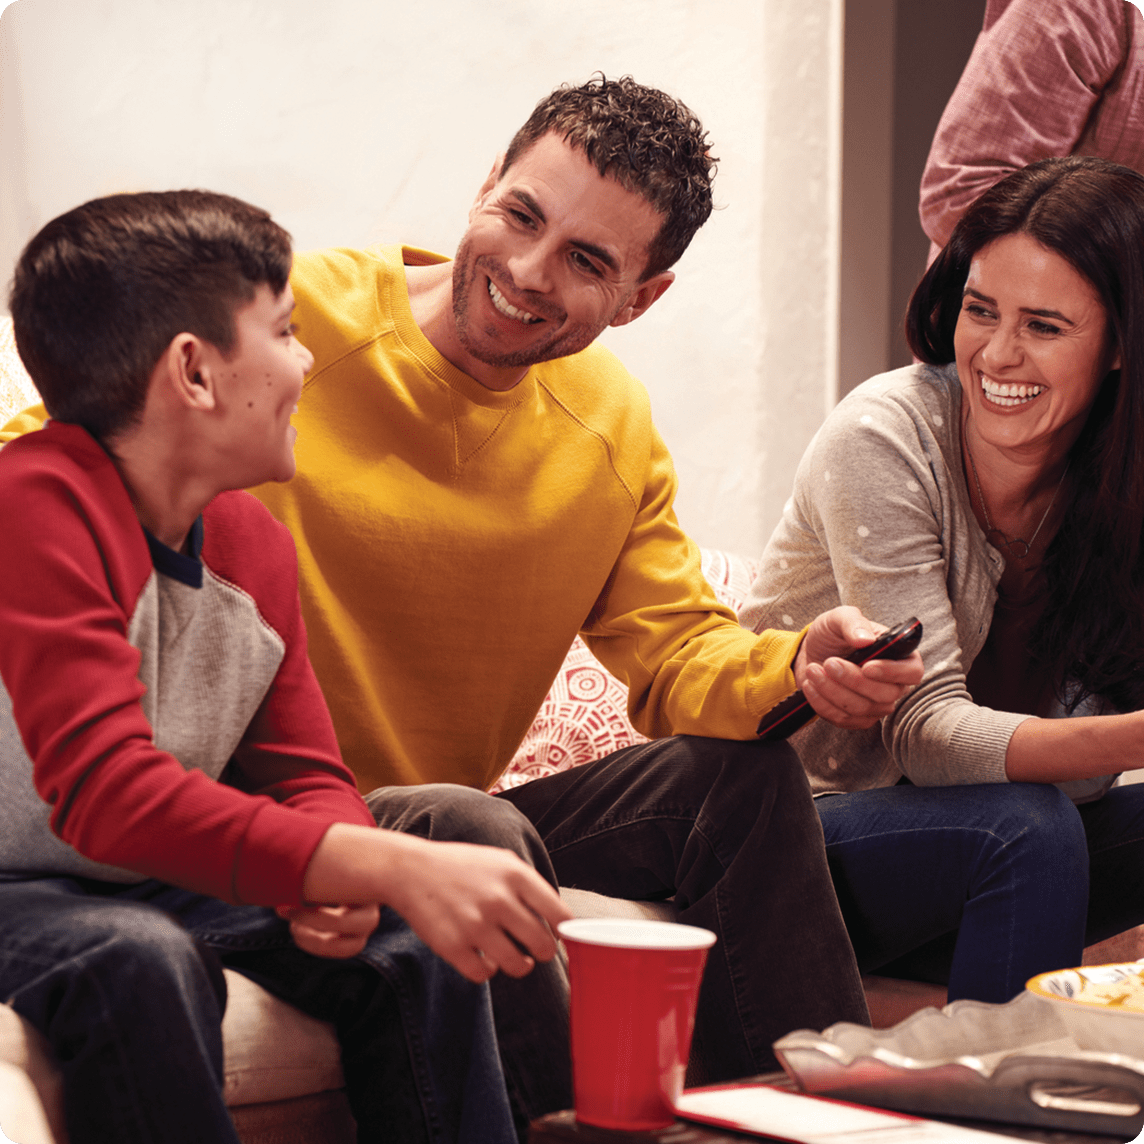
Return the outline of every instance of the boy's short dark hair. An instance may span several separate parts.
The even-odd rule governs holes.
[[[669,268],[678,260],[713,209],[712,182],[716,165],[700,120],[680,101],[662,91],[639,84],[630,76],[609,80],[601,74],[578,87],[563,85],[541,101],[510,142],[501,169],[502,176],[525,151],[547,133],[553,133],[570,146],[582,152],[601,174],[616,179],[625,189],[639,193],[665,217],[658,236],[650,243],[643,281]]]
[[[235,346],[234,312],[253,298],[256,286],[265,283],[277,295],[286,287],[292,260],[290,236],[265,211],[230,196],[198,190],[118,194],[88,202],[47,223],[29,242],[18,261],[9,297],[17,348],[53,419],[80,424],[101,441],[132,425],[142,411],[153,367],[176,335],[189,331],[228,354]]]

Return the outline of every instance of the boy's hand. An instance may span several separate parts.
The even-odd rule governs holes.
[[[352,905],[330,906],[282,906],[277,908],[278,915],[290,922],[291,935],[299,948],[317,956],[333,958],[349,958],[359,953],[379,922],[379,908],[375,905],[356,906]]]
[[[538,961],[549,961],[556,953],[555,925],[573,916],[552,886],[515,854],[497,847],[455,842],[433,841],[398,832],[336,822],[327,830],[312,857],[302,887],[307,900],[374,902],[392,907],[430,948],[470,980],[483,983],[500,970],[516,978],[526,975]],[[321,928],[333,928],[326,919]]]
[[[885,628],[868,620],[854,607],[842,606],[819,615],[811,624],[796,657],[793,669],[797,683],[813,708],[820,716],[841,727],[852,729],[868,728],[890,713],[910,688],[920,682],[923,672],[922,660],[916,651],[903,660],[873,660],[860,667],[839,657],[868,644]]]
[[[469,980],[483,983],[500,970],[513,977],[524,977],[538,961],[548,962],[556,953],[555,924],[573,916],[550,885],[516,855],[497,847],[447,842],[431,842],[403,873],[388,903],[402,915],[421,939]]]

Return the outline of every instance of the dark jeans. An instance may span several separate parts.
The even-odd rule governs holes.
[[[708,959],[700,1000],[688,1082],[740,1078],[776,1067],[771,1042],[795,1028],[822,1028],[840,1019],[867,1023],[864,994],[830,881],[819,823],[801,764],[785,745],[677,737],[627,749],[597,762],[522,785],[494,798],[465,788],[445,785],[379,789],[366,798],[380,824],[429,837],[501,845],[516,852],[551,882],[622,898],[674,901],[684,922],[713,930],[719,938]],[[499,974],[492,981],[493,1005],[503,1064],[518,1123],[572,1104],[567,1008],[567,977],[562,963],[555,960],[517,981]]]
[[[572,1106],[568,1013],[568,981],[565,965],[559,956],[548,963],[538,963],[526,977],[518,980],[499,972],[490,983],[500,1053],[519,1139],[526,1140],[530,1121],[541,1115]],[[428,838],[499,846],[514,852],[555,886],[555,874],[543,845],[531,823],[509,803],[470,788],[448,784],[424,784],[419,786],[378,788],[365,798],[379,825]]]
[[[494,1040],[488,990],[469,983],[428,950],[389,909],[361,955],[345,960],[316,958],[294,947],[287,925],[266,908],[233,906],[155,882],[132,886],[63,878],[0,884],[0,996],[45,1034],[63,1070],[65,1110],[71,1143],[238,1144],[221,1092],[223,1064],[221,1030],[226,991],[220,964],[232,967],[304,1011],[336,1025],[348,1093],[361,1141],[512,1141],[512,1125]]]
[[[816,802],[825,832],[827,853],[841,906],[861,970],[948,983],[950,1000],[965,998],[1001,1003],[1015,996],[1036,973],[1079,964],[1084,946],[1144,922],[1144,783],[1114,788],[1103,799],[1077,807],[1054,786],[1038,784],[992,784],[928,789],[906,785],[820,797]]]
[[[501,795],[531,819],[548,851],[560,884],[627,899],[671,900],[680,911],[680,921],[713,930],[719,939],[709,954],[699,1002],[688,1080],[692,1084],[743,1077],[775,1068],[772,1042],[795,1028],[819,1029],[840,1020],[868,1023],[861,982],[831,884],[819,822],[800,761],[787,745],[679,736],[625,749],[603,760],[519,786]]]

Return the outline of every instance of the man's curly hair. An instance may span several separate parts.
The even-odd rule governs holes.
[[[601,72],[580,86],[563,85],[539,102],[527,121],[512,138],[501,169],[501,176],[541,137],[552,132],[585,155],[601,175],[614,178],[626,189],[640,194],[665,217],[660,231],[649,247],[648,260],[641,281],[673,266],[712,211],[712,182],[717,161],[710,154],[706,133],[697,117],[681,102],[663,92],[637,83],[630,75],[609,81]]]

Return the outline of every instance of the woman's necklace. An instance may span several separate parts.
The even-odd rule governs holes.
[[[977,492],[987,526],[986,539],[996,547],[1003,549],[1012,559],[1019,561],[1027,559],[1036,540],[1054,504],[1069,467],[1068,461],[1051,499],[1034,532],[1028,541],[1020,537],[1011,537],[993,525],[983,493],[976,465],[969,443],[968,434],[963,432],[963,438],[966,452],[974,477]]]

